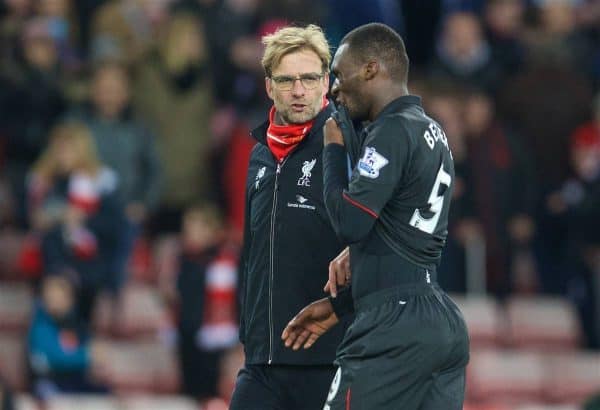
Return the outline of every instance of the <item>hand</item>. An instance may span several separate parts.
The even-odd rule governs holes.
[[[334,311],[330,301],[325,298],[312,303],[300,311],[287,325],[282,334],[282,338],[286,347],[290,347],[294,350],[298,350],[302,346],[306,349],[310,348],[316,341],[321,336],[339,321]]]
[[[337,121],[332,117],[327,119],[323,129],[324,139],[324,145],[327,146],[328,144],[335,143],[344,146],[344,140],[342,132],[338,125]]]
[[[323,290],[330,293],[332,297],[337,297],[337,285],[343,286],[349,283],[351,277],[350,264],[350,254],[349,247],[346,247],[335,259],[330,262],[329,267],[329,278]]]

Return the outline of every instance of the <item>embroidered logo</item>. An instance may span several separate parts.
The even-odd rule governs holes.
[[[375,148],[371,147],[366,147],[363,157],[359,160],[358,165],[359,174],[372,179],[376,179],[379,175],[379,171],[390,162],[383,156],[377,152]]]
[[[262,179],[265,173],[266,169],[265,165],[258,170],[258,171],[255,178],[255,189],[258,189],[259,187],[260,180]]]
[[[302,170],[302,174],[303,174],[299,179],[297,183],[298,186],[303,186],[310,187],[310,179],[312,175],[311,172],[314,167],[316,163],[316,159],[312,159],[311,161],[304,161],[303,163]]]
[[[300,202],[298,203],[303,204],[309,200],[301,195],[296,195],[297,202]]]
[[[297,194],[296,197],[296,202],[288,202],[287,205],[288,208],[296,208],[305,209],[313,211],[317,209],[315,205],[311,205],[308,203],[309,199],[301,195]]]

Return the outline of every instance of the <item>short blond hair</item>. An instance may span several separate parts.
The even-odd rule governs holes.
[[[69,121],[55,126],[50,132],[48,145],[40,157],[33,166],[33,172],[36,176],[52,182],[60,173],[57,150],[65,148],[58,145],[61,142],[66,143],[69,148],[77,151],[77,166],[78,170],[95,176],[102,169],[102,164],[97,153],[96,145],[90,130],[85,124],[74,121]]]
[[[311,24],[305,27],[285,27],[278,30],[274,33],[263,37],[261,42],[266,46],[262,60],[262,65],[265,71],[267,77],[271,77],[273,68],[277,66],[285,55],[301,50],[307,49],[315,52],[322,62],[322,72],[325,73],[329,71],[329,67],[331,60],[331,51],[328,43],[321,28],[315,25]]]

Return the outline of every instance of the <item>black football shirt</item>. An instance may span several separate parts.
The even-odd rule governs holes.
[[[377,234],[395,253],[420,266],[430,266],[438,263],[446,240],[449,209],[454,177],[454,166],[446,135],[438,123],[426,115],[417,96],[408,95],[399,98],[388,104],[372,123],[363,130],[360,154],[354,167],[348,184],[342,195],[345,204],[332,208],[334,223],[336,210],[347,208],[348,203],[375,219],[373,228]],[[352,221],[339,221],[340,225],[352,225]]]

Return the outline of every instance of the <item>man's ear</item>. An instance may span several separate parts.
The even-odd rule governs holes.
[[[373,79],[376,76],[380,69],[379,63],[375,61],[369,61],[363,68],[363,76],[366,81]]]
[[[265,77],[265,87],[267,94],[269,97],[269,98],[273,100],[272,92],[273,94],[273,92],[271,79],[269,77]]]

